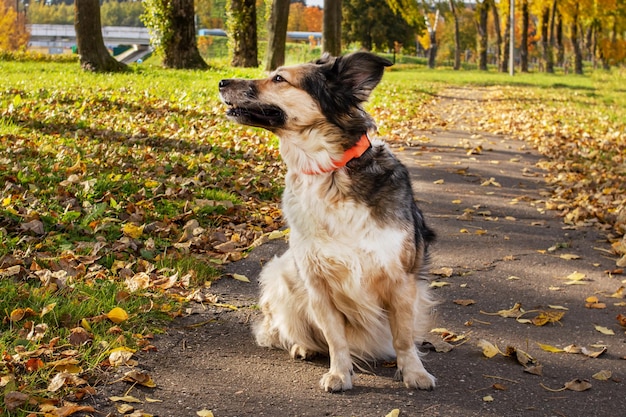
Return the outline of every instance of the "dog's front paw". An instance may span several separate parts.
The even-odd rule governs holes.
[[[297,344],[295,344],[291,347],[290,351],[290,355],[292,359],[300,359],[305,360],[310,359],[314,357],[316,353],[305,348]]]
[[[321,387],[327,392],[338,392],[348,390],[352,388],[351,374],[350,372],[342,373],[333,372],[329,372],[324,375],[320,381]]]
[[[426,390],[432,390],[435,386],[436,378],[425,370],[415,371],[409,371],[405,370],[403,371],[398,371],[397,378],[402,380],[407,388],[410,388]]]

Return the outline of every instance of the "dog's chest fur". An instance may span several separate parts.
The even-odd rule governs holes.
[[[294,250],[296,261],[304,281],[323,277],[329,290],[335,294],[340,293],[351,300],[345,308],[351,311],[353,303],[373,305],[384,308],[386,301],[387,285],[393,285],[394,278],[411,268],[414,246],[411,233],[400,223],[391,221],[386,224],[376,220],[371,206],[354,196],[354,180],[344,171],[329,175],[311,175],[288,172],[283,200],[283,210],[290,228],[290,247]],[[397,255],[406,252],[406,257]]]

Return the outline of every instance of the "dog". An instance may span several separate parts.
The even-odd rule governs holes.
[[[292,358],[308,358],[320,353],[330,356],[330,368],[319,383],[325,391],[334,392],[352,389],[353,365],[358,361],[397,360],[397,377],[409,388],[432,389],[436,380],[423,366],[416,345],[429,330],[433,302],[428,283],[421,274],[426,261],[428,248],[435,236],[415,202],[408,171],[382,141],[369,139],[376,131],[375,121],[362,107],[392,62],[368,52],[357,52],[340,57],[324,56],[314,62],[278,68],[264,80],[224,79],[219,82],[219,93],[229,119],[238,123],[267,129],[279,137],[281,156],[287,168],[282,202],[284,216],[290,228],[289,249],[265,264],[259,278],[262,319],[253,327],[257,343],[262,346],[288,350]]]

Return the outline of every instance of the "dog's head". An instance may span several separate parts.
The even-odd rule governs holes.
[[[357,139],[363,134],[375,128],[373,120],[362,108],[362,103],[367,100],[371,92],[380,81],[384,71],[384,67],[392,65],[389,61],[367,52],[359,52],[340,57],[325,55],[317,61],[299,65],[278,68],[268,78],[259,80],[225,79],[220,81],[219,90],[222,101],[229,106],[227,116],[232,120],[242,124],[265,128],[281,136],[285,133],[300,134],[321,127],[335,135]]]

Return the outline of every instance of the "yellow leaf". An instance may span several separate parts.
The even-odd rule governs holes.
[[[571,254],[562,254],[559,256],[561,259],[570,260],[580,259],[580,257],[579,255]]]
[[[83,318],[81,321],[81,328],[82,326],[85,330],[90,331],[92,330],[89,321],[87,319]]]
[[[144,229],[144,225],[138,226],[135,225],[131,223],[127,223],[123,225],[121,229],[124,234],[125,235],[134,239],[140,238],[142,234]]]
[[[566,279],[572,281],[580,281],[586,278],[586,274],[582,273],[576,271],[566,277]]]
[[[235,279],[244,282],[250,282],[250,280],[244,275],[233,273],[232,276]]]
[[[145,399],[146,402],[149,403],[154,403],[163,402],[163,400],[155,399],[151,398],[146,396]]]
[[[114,402],[120,402],[120,401],[132,403],[142,403],[142,401],[135,397],[128,395],[124,395],[126,396],[115,396],[109,397],[110,400]]]
[[[566,307],[558,305],[548,305],[549,308],[556,310],[564,310],[568,311],[569,309]]]
[[[494,398],[490,395],[486,395],[488,396],[484,396],[483,399],[484,402],[493,402],[494,400]]]
[[[614,331],[603,326],[595,325],[595,329],[599,332],[606,335],[615,335]]]
[[[592,375],[592,378],[599,380],[605,381],[610,379],[612,376],[612,372],[609,370],[602,370]]]
[[[125,321],[129,318],[128,313],[123,309],[119,307],[114,307],[108,314],[107,312],[107,317],[113,322],[117,324],[121,323]]]
[[[482,353],[488,358],[492,358],[493,357],[499,353],[501,353],[498,347],[495,345],[484,339],[482,339],[478,341],[477,345],[482,349]]]
[[[565,350],[550,345],[539,343],[537,341],[537,343],[542,350],[549,352],[556,353],[560,353],[565,352]]]
[[[433,281],[430,283],[430,287],[433,288],[439,288],[450,284],[449,282],[441,281]]]
[[[398,409],[393,409],[392,411],[388,413],[385,417],[399,417],[400,413],[400,410]]]
[[[440,179],[435,181],[434,180],[433,184],[438,184],[436,185],[444,184],[445,180],[444,182],[444,179]]]
[[[54,309],[57,303],[55,302],[54,302],[45,306],[42,310],[40,314],[40,317],[42,317]]]
[[[462,200],[458,199],[454,200],[452,200],[452,203],[455,204],[461,204],[462,202]]]
[[[202,409],[204,410],[197,411],[196,414],[201,417],[214,417],[214,415],[211,410]]]

